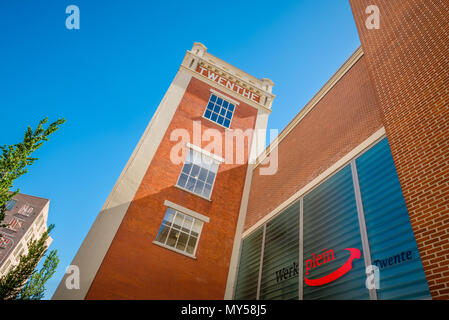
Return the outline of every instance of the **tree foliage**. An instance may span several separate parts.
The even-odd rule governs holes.
[[[55,250],[50,252],[45,261],[42,268],[38,273],[35,269],[41,258],[46,254],[49,232],[55,227],[51,224],[46,232],[38,239],[32,240],[28,243],[28,253],[20,257],[19,264],[11,268],[6,275],[0,278],[0,299],[39,299],[43,296],[45,283],[54,273],[59,261]],[[0,158],[0,227],[8,226],[2,223],[5,217],[7,202],[13,198],[20,190],[11,192],[12,187],[15,180],[26,173],[28,166],[32,165],[37,159],[32,157],[32,153],[41,147],[45,141],[49,141],[49,136],[59,129],[59,126],[65,122],[65,119],[59,119],[44,128],[49,118],[42,119],[34,131],[30,126],[26,130],[23,141],[17,144],[0,146],[1,153]]]
[[[44,232],[40,238],[36,240],[31,240],[28,244],[28,253],[20,257],[19,264],[11,268],[6,275],[0,278],[0,299],[7,300],[12,299],[16,299],[27,281],[35,272],[35,268],[41,259],[45,254],[47,250],[47,240],[49,236],[49,232],[53,229],[54,225],[50,225],[46,232]],[[25,293],[27,297],[29,296],[33,296],[33,292],[31,292],[32,284]]]
[[[29,280],[21,290],[17,298],[23,300],[41,300],[44,296],[45,288],[45,284],[54,274],[59,263],[59,259],[57,255],[57,250],[52,250],[47,256],[45,261],[42,267],[39,272],[34,271]]]
[[[27,172],[27,167],[33,164],[37,158],[30,157],[32,153],[41,147],[44,141],[48,141],[48,137],[53,133],[58,130],[59,126],[65,122],[65,119],[59,119],[51,124],[46,128],[43,126],[48,122],[48,117],[40,121],[36,129],[34,130],[30,127],[27,128],[23,141],[17,144],[0,146],[1,153],[0,160],[0,223],[2,222],[5,216],[6,208],[6,203],[14,197],[19,191],[10,192],[10,190],[13,186],[13,182],[18,178]],[[6,225],[0,225],[0,227],[4,227]]]

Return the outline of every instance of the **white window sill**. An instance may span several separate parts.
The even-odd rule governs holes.
[[[196,260],[196,256],[192,255],[188,253],[177,249],[164,244],[159,242],[155,240],[152,243],[166,249],[170,250],[188,257],[192,259]]]
[[[201,195],[195,193],[191,191],[176,184],[175,187],[179,189],[194,195],[206,200],[210,202],[211,202],[213,201],[209,198],[207,198]]]

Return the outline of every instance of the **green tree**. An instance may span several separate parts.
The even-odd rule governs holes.
[[[42,146],[44,141],[48,141],[48,137],[53,133],[58,130],[59,126],[65,122],[65,119],[60,119],[50,124],[45,130],[43,126],[47,123],[48,119],[47,117],[39,122],[38,127],[33,131],[31,127],[28,127],[24,137],[23,141],[17,144],[0,146],[0,149],[2,153],[0,159],[0,223],[2,222],[5,216],[7,202],[13,198],[19,191],[10,192],[11,189],[15,180],[27,172],[27,167],[33,164],[37,158],[32,158],[31,154]],[[4,227],[6,225],[0,225],[0,227]]]
[[[59,259],[57,255],[57,250],[52,250],[47,256],[43,265],[39,272],[35,271],[31,276],[29,280],[21,290],[17,298],[23,300],[41,300],[44,296],[45,288],[45,284],[54,274],[59,263]]]
[[[56,255],[56,251],[53,251],[49,254],[42,270],[38,272],[35,269],[40,260],[45,254],[47,250],[47,240],[50,232],[54,227],[52,224],[45,233],[38,240],[31,240],[28,244],[28,253],[20,258],[19,264],[10,269],[6,275],[0,278],[0,299],[14,299],[18,298],[27,299],[36,299],[42,297],[45,283],[53,274],[59,260]],[[33,164],[38,159],[31,157],[32,153],[41,147],[45,141],[49,141],[49,136],[59,129],[59,126],[65,122],[65,119],[59,119],[44,128],[49,118],[42,119],[35,130],[30,127],[27,128],[23,141],[17,144],[0,146],[1,153],[0,160],[0,227],[8,226],[2,223],[5,217],[7,202],[13,198],[20,190],[18,189],[12,192],[13,182],[28,171],[27,167]],[[26,285],[25,284],[31,276],[30,283]]]
[[[0,299],[7,300],[19,298],[21,297],[19,295],[24,288],[24,293],[25,297],[34,297],[35,295],[39,295],[41,288],[35,285],[34,281],[28,288],[25,284],[29,278],[33,276],[36,273],[35,269],[40,260],[45,254],[47,250],[47,241],[50,231],[55,227],[51,224],[47,230],[38,240],[31,240],[28,244],[28,253],[20,257],[19,264],[10,269],[6,275],[0,278]],[[32,291],[32,289],[36,289],[39,291]]]

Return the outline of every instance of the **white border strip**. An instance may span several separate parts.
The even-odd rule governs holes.
[[[191,216],[195,218],[204,222],[209,223],[210,220],[209,217],[203,215],[190,209],[184,207],[180,205],[174,203],[168,200],[165,200],[164,203],[165,206],[169,207],[187,215]]]
[[[209,157],[213,159],[218,162],[223,163],[224,163],[225,160],[222,158],[207,151],[197,146],[190,143],[187,143],[186,145],[187,147],[192,149]]]
[[[302,188],[281,204],[275,209],[265,216],[252,226],[243,233],[242,239],[248,236],[252,232],[258,228],[276,215],[307,192],[320,183],[335,172],[337,171],[376,142],[385,136],[385,129],[386,128],[382,127],[359,145],[314,179],[309,183]]]
[[[241,104],[237,101],[231,98],[226,95],[211,88],[210,87],[210,91],[214,94],[221,97],[222,98],[229,101],[230,102],[236,105],[237,105]]]

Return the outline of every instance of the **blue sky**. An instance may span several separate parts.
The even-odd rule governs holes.
[[[119,0],[107,1],[61,0],[47,1],[3,0],[0,4],[0,108],[1,112],[0,145],[20,142],[27,125],[34,126],[47,115],[51,122],[63,116],[67,121],[35,155],[40,159],[15,184],[22,192],[50,199],[49,223],[55,224],[51,249],[57,249],[61,261],[56,274],[47,284],[46,299],[50,298],[89,229],[176,73],[185,53],[195,41],[202,42],[212,54],[259,78],[268,77],[276,83],[273,92],[277,95],[267,127],[282,129],[313,96],[360,44],[348,0],[212,1],[139,1]],[[66,17],[65,8],[73,3],[81,9],[80,30],[68,30],[65,26]]]

